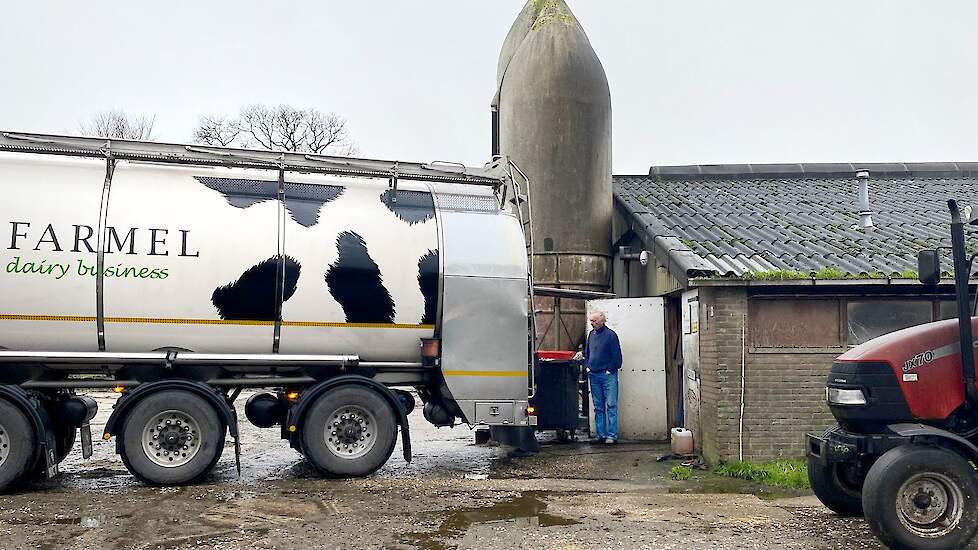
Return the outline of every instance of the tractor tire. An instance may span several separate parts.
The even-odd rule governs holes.
[[[385,399],[375,391],[364,387],[351,385],[330,390],[317,399],[305,416],[302,432],[302,445],[304,456],[327,477],[362,477],[373,473],[387,462],[396,444],[398,423],[394,411]]]
[[[854,466],[841,463],[822,464],[814,457],[808,456],[808,476],[813,492],[823,504],[834,512],[842,516],[863,516],[862,491],[864,476],[859,476]]]
[[[27,417],[18,407],[4,400],[0,400],[0,492],[4,492],[16,485],[28,476],[38,456],[37,436]]]
[[[942,448],[920,445],[904,445],[887,451],[870,469],[864,482],[863,503],[866,519],[872,532],[885,544],[893,550],[947,550],[965,548],[978,531],[978,476],[968,460],[958,454]]]
[[[196,481],[211,471],[223,452],[227,428],[212,405],[202,398],[192,393],[179,390],[165,390],[145,397],[135,404],[125,419],[121,432],[122,444],[121,455],[126,468],[141,481],[153,485],[180,485]]]

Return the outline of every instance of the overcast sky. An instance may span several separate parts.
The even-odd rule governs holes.
[[[411,161],[449,160],[481,165],[490,153],[489,109],[500,45],[523,4],[523,0],[401,0],[289,2],[275,3],[246,0],[143,2],[76,1],[6,2],[0,22],[0,130],[76,133],[79,122],[98,110],[114,108],[156,116],[156,140],[188,142],[198,116],[211,113],[234,114],[244,104],[261,102],[313,107],[345,116],[362,156]],[[817,2],[754,1],[568,0],[604,65],[610,82],[614,114],[614,172],[646,173],[650,164],[689,164],[787,162],[978,161],[978,3],[971,1],[822,0]]]

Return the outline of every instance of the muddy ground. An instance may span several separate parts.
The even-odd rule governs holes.
[[[675,463],[655,461],[669,450],[666,445],[624,444],[612,447],[571,444],[544,444],[540,455],[510,459],[505,449],[490,445],[475,445],[469,428],[434,429],[416,412],[411,415],[415,460],[405,463],[399,444],[388,464],[371,478],[354,480],[323,480],[280,438],[276,429],[260,430],[242,422],[242,475],[237,477],[231,442],[213,475],[199,485],[174,488],[150,488],[133,481],[114,452],[114,442],[95,441],[95,456],[84,461],[76,448],[63,464],[61,477],[26,487],[20,492],[0,497],[0,548],[218,548],[388,548],[392,549],[635,548],[807,548],[819,549],[880,548],[863,521],[836,517],[805,492],[783,492],[699,472],[690,482],[669,481],[667,471]],[[108,394],[99,396],[100,412],[92,428],[97,438],[114,398]]]

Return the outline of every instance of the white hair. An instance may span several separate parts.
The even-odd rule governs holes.
[[[589,318],[594,315],[595,315],[599,316],[602,322],[606,322],[607,320],[607,315],[602,311],[594,311],[590,313],[589,314]]]

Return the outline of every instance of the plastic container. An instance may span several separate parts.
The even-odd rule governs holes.
[[[693,435],[690,430],[683,428],[673,428],[670,433],[671,435],[671,445],[672,453],[676,455],[686,455],[694,453],[694,444]]]

